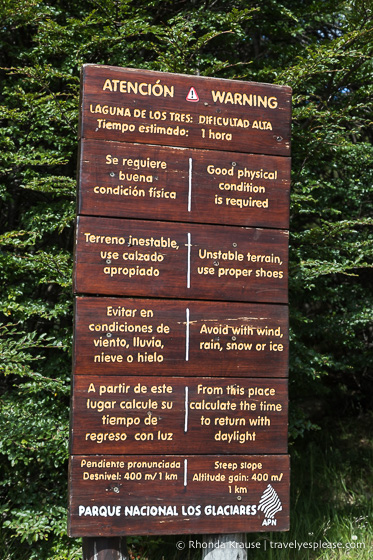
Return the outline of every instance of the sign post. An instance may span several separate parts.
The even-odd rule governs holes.
[[[83,538],[83,545],[82,550],[83,556],[83,560],[129,560],[125,537],[98,537],[94,538]]]
[[[288,87],[85,64],[82,71],[78,207],[74,272],[75,318],[71,434],[69,535],[118,539],[127,535],[242,533],[261,531],[283,531],[289,528],[289,457],[287,453],[288,298],[287,294],[291,91]]]

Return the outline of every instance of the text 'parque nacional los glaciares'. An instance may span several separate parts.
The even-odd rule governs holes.
[[[287,304],[291,89],[285,86],[217,79],[87,64],[82,69],[79,137],[78,206],[74,268],[75,313],[71,432],[69,535],[74,536],[112,536],[146,534],[216,533],[287,530],[289,526],[289,458],[287,454],[287,427],[288,313]]]

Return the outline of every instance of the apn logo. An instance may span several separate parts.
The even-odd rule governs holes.
[[[258,510],[264,512],[265,518],[263,521],[262,526],[266,526],[270,525],[274,526],[277,524],[277,520],[274,517],[276,513],[282,511],[282,505],[277,493],[271,485],[269,484],[263,493],[260,499],[259,504]]]
[[[199,101],[199,97],[194,87],[191,87],[186,97],[186,100],[192,102],[197,102]]]

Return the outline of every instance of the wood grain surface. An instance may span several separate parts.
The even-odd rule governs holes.
[[[166,73],[90,64],[83,66],[81,78],[82,87],[80,136],[87,138],[206,149],[290,156],[291,87]]]
[[[138,375],[161,376],[168,375],[246,377],[288,377],[288,308],[284,305],[234,303],[230,302],[205,302],[201,301],[90,297],[77,297],[75,303],[74,356],[74,372],[79,375]]]
[[[290,168],[291,87],[87,64],[82,67],[79,133],[78,200],[74,262],[75,317],[70,438],[69,489],[69,533],[72,537],[288,531],[290,468],[287,452],[288,405],[288,243]]]
[[[231,457],[216,455],[195,456],[191,455],[140,456],[72,456],[70,464],[70,536],[80,536],[160,534],[183,534],[216,533],[222,530],[227,533],[267,531],[283,531],[289,529],[289,457],[285,455],[259,455],[251,456],[242,454]]]
[[[275,230],[133,220],[99,218],[82,216],[77,218],[74,293],[175,298],[208,299],[259,302],[287,303],[288,231]]]
[[[71,446],[72,454],[129,454],[206,453],[206,448],[211,453],[285,453],[287,449],[287,379],[249,379],[194,377],[190,378],[171,377],[153,378],[139,376],[130,378],[119,376],[75,376],[73,386]]]
[[[78,207],[78,214],[89,215],[224,224],[281,228],[288,229],[289,220],[290,158],[249,154],[185,149],[84,139],[81,140]]]

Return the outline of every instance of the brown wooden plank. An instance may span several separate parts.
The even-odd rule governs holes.
[[[125,298],[77,297],[75,308],[74,353],[75,373],[81,375],[142,375],[158,376],[165,375],[199,375],[235,377],[286,377],[288,368],[288,310],[286,305],[255,304],[174,300],[156,300]]]
[[[70,466],[70,491],[69,534],[74,537],[83,536],[204,533],[232,532],[283,531],[289,529],[289,457],[285,455],[240,455],[233,456],[205,455],[201,456],[185,455],[181,456],[167,455],[149,456],[143,455],[131,457],[118,455],[112,456],[72,456]]]
[[[291,87],[166,73],[99,65],[84,65],[82,71],[82,96],[80,137],[131,142],[262,154],[289,155],[290,147]],[[198,100],[192,93],[188,98],[195,97],[190,102],[186,99],[194,87]]]
[[[137,454],[141,452],[150,454],[169,453],[205,453],[207,448],[212,453],[284,453],[287,449],[287,379],[198,378],[162,377],[156,379],[147,377],[97,376],[80,376],[74,375],[72,413],[72,432],[71,445],[73,454]]]
[[[74,289],[76,293],[188,298],[281,303],[287,303],[288,231],[189,224],[86,217],[77,218]]]
[[[281,228],[288,229],[289,216],[290,158],[237,153],[185,149],[82,139],[81,144],[78,214],[89,215],[210,223]]]

